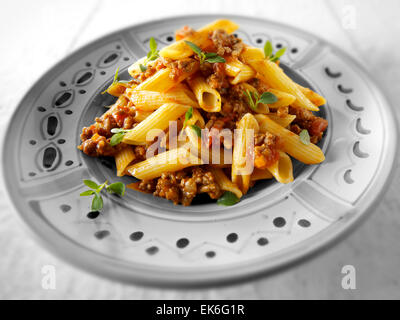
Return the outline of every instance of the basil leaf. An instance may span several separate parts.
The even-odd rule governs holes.
[[[226,191],[217,201],[217,203],[218,205],[231,206],[239,202],[239,198],[233,193],[229,191]]]
[[[93,181],[86,179],[82,181],[84,182],[83,183],[87,186],[92,189],[96,189],[99,188],[99,185]]]
[[[126,132],[119,132],[117,133],[112,136],[110,140],[110,144],[111,146],[115,146],[122,142],[122,140]]]
[[[195,132],[198,137],[201,137],[201,128],[196,125],[191,125],[191,127]]]
[[[269,40],[267,41],[266,42],[264,46],[264,53],[266,58],[272,57],[271,56],[273,52],[273,49],[272,44]]]
[[[279,60],[280,57],[285,53],[286,49],[286,48],[287,47],[283,48],[277,51],[274,56],[270,59],[271,62],[275,62],[275,61]]]
[[[127,130],[120,128],[113,128],[112,130],[111,128],[111,133],[115,133],[126,132]]]
[[[141,71],[141,72],[145,72],[147,69],[147,67],[142,64],[140,64],[139,67]]]
[[[205,54],[205,58],[210,58],[218,56],[218,54],[213,52],[208,52],[206,53]]]
[[[85,191],[81,193],[80,192],[80,196],[89,196],[95,193],[95,191],[93,190],[87,190]]]
[[[157,49],[157,44],[154,38],[152,37],[151,36],[149,43],[149,45],[151,52],[155,52]]]
[[[249,90],[245,90],[244,92],[243,90],[244,95],[246,96],[249,107],[254,110],[256,109],[256,106],[255,106],[251,92]]]
[[[115,193],[121,196],[123,196],[125,193],[125,186],[124,184],[120,182],[110,184],[107,188],[107,191],[111,193]]]
[[[213,63],[225,63],[226,61],[223,57],[219,56],[215,56],[215,57],[205,59],[206,62]]]
[[[307,130],[303,129],[300,133],[299,135],[300,139],[301,142],[305,145],[309,145],[310,143],[310,138],[309,134]]]
[[[97,193],[95,193],[95,195],[92,201],[91,208],[92,211],[100,211],[103,207],[103,200],[101,196]]]
[[[183,125],[184,128],[185,126],[187,121],[191,119],[193,115],[193,107],[190,107],[186,113],[185,114],[185,119]]]
[[[185,42],[192,50],[194,52],[198,55],[200,56],[202,52],[201,48],[199,47],[195,44],[189,41],[185,40],[184,40]]]
[[[257,103],[269,104],[274,103],[278,101],[278,99],[273,93],[269,92],[264,92],[261,96]]]

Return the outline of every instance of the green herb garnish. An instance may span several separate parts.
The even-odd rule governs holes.
[[[190,125],[190,126],[194,131],[198,137],[201,137],[201,128],[196,125]]]
[[[310,143],[310,137],[308,131],[305,129],[303,129],[300,133],[299,135],[300,139],[301,142],[305,145],[309,145]]]
[[[82,181],[86,186],[90,188],[90,190],[87,190],[81,193],[80,196],[89,196],[94,195],[91,205],[91,211],[100,211],[103,207],[103,200],[101,196],[101,191],[106,187],[107,192],[112,194],[113,193],[117,194],[122,197],[125,193],[125,185],[120,182],[113,183],[109,185],[106,183],[109,181],[105,181],[103,184],[99,185],[95,182],[87,179]]]
[[[115,146],[122,142],[122,140],[124,136],[129,130],[127,130],[119,128],[113,128],[112,130],[111,128],[111,133],[114,133],[110,140],[110,144],[111,146]]]
[[[119,74],[119,68],[117,68],[115,73],[114,76],[113,82],[111,84],[107,89],[100,93],[102,94],[106,93],[112,86],[118,83],[125,84],[123,83],[128,83],[132,80],[120,80],[119,76],[118,72]]]
[[[185,40],[185,42],[199,58],[200,64],[203,64],[204,62],[215,63],[224,63],[227,61],[222,57],[217,54],[218,53],[208,52],[203,52],[202,49],[195,44],[189,41]]]
[[[239,202],[239,198],[233,193],[229,191],[226,191],[217,201],[217,203],[218,205],[231,206]]]
[[[183,125],[184,128],[185,126],[187,122],[187,121],[191,119],[193,115],[193,107],[190,107],[186,113],[185,114],[185,119]]]
[[[251,109],[256,110],[259,103],[266,104],[270,104],[278,101],[278,99],[273,93],[269,92],[265,92],[261,94],[261,97],[258,93],[258,92],[246,90],[247,91],[243,91],[243,92],[247,98],[248,105],[249,105]]]
[[[147,66],[148,62],[156,60],[159,56],[159,50],[157,50],[157,43],[153,37],[151,37],[149,42],[149,46],[150,50],[147,54],[147,56],[143,63],[144,64],[139,64],[139,69],[140,67],[141,72],[145,72],[147,70]]]
[[[273,49],[272,44],[270,41],[266,41],[265,45],[264,46],[264,51],[265,57],[270,59],[271,62],[274,62],[280,59],[281,55],[282,57],[286,50],[286,47],[279,49],[274,55],[273,53]]]

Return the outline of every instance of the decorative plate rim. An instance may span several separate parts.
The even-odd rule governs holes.
[[[61,259],[89,272],[126,283],[131,283],[161,287],[200,287],[230,284],[249,280],[262,275],[270,274],[289,267],[298,262],[306,260],[327,248],[332,246],[347,235],[371,214],[372,210],[376,207],[392,181],[395,160],[398,153],[396,147],[398,138],[395,114],[379,85],[373,81],[377,93],[384,103],[385,112],[384,121],[390,130],[395,133],[385,137],[385,161],[380,161],[378,168],[384,179],[377,180],[377,175],[373,178],[371,183],[361,196],[358,211],[354,214],[348,214],[327,228],[323,232],[312,236],[290,247],[273,254],[267,258],[263,257],[242,263],[236,263],[233,267],[228,265],[220,266],[209,266],[206,271],[202,271],[195,274],[188,268],[180,268],[177,274],[174,267],[164,268],[164,273],[156,273],[152,266],[138,263],[132,269],[132,263],[112,258],[85,247],[55,229],[49,224],[41,219],[31,220],[25,219],[22,213],[23,206],[12,195],[13,184],[5,180],[6,173],[5,161],[6,157],[7,135],[6,133],[1,141],[2,159],[2,181],[7,199],[18,215],[34,236],[47,249]],[[36,80],[19,102],[9,118],[5,133],[12,125],[12,120],[22,105],[22,103],[35,87],[40,79],[51,73],[53,69],[70,60],[80,51],[91,46],[101,40],[129,30],[135,27],[142,27],[163,21],[168,22],[178,19],[188,18],[205,19],[227,18],[232,20],[239,19],[250,19],[256,23],[266,23],[285,28],[295,33],[300,32],[316,39],[321,43],[327,45],[336,50],[345,57],[363,74],[372,79],[369,73],[353,58],[336,46],[316,35],[295,27],[269,20],[242,15],[195,14],[170,16],[129,26],[107,34],[79,47],[51,67]],[[313,241],[317,236],[319,241]],[[380,192],[371,192],[378,189]]]

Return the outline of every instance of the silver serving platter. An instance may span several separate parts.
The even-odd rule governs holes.
[[[357,225],[382,196],[389,179],[396,151],[397,132],[390,107],[371,77],[353,60],[339,49],[311,34],[274,22],[238,16],[197,15],[171,18],[138,25],[113,33],[87,45],[64,59],[44,75],[24,97],[16,110],[8,127],[3,147],[3,162],[4,180],[11,200],[20,215],[47,248],[67,261],[88,271],[118,280],[157,286],[187,286],[214,285],[243,280],[279,269],[323,249]],[[113,97],[99,94],[112,80],[115,71],[118,66],[124,79],[129,65],[147,53],[149,37],[154,36],[160,46],[168,45],[174,39],[174,30],[186,24],[196,28],[222,17],[234,20],[241,28],[235,33],[250,45],[262,47],[266,40],[271,40],[276,47],[287,46],[287,53],[282,60],[285,71],[298,82],[313,88],[327,98],[328,104],[321,108],[320,114],[329,120],[329,128],[320,145],[326,155],[326,161],[320,165],[306,166],[295,162],[295,182],[287,185],[267,180],[259,183],[234,207],[221,207],[212,202],[200,200],[190,207],[175,206],[166,200],[130,190],[123,199],[106,194],[103,212],[99,216],[89,215],[90,199],[78,196],[84,189],[82,179],[131,182],[132,178],[116,178],[113,160],[88,158],[78,150],[80,129],[105,111],[104,106],[112,103]]]

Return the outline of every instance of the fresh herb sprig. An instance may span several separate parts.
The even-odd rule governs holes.
[[[80,194],[80,196],[94,196],[92,200],[91,207],[91,211],[100,211],[103,207],[103,200],[101,194],[102,191],[105,187],[108,193],[112,194],[114,193],[120,195],[118,196],[123,196],[125,193],[125,186],[123,183],[119,182],[108,184],[108,181],[105,181],[103,184],[99,185],[95,182],[87,179],[82,182],[91,189],[85,191]]]
[[[239,202],[239,198],[233,193],[229,191],[226,191],[217,201],[217,203],[218,205],[231,206]]]
[[[194,132],[195,132],[198,137],[201,137],[201,131],[202,129],[196,125],[190,125],[190,126]]]
[[[248,105],[249,105],[251,109],[256,110],[259,103],[265,104],[269,104],[274,103],[278,101],[278,99],[273,93],[269,92],[265,92],[261,94],[261,96],[257,93],[259,92],[246,90],[243,92],[247,98]]]
[[[153,37],[151,37],[149,42],[149,46],[150,50],[147,54],[147,56],[143,63],[139,65],[141,71],[144,72],[147,70],[147,66],[148,62],[156,60],[159,56],[159,50],[157,50],[157,43]]]
[[[205,62],[214,63],[224,63],[227,61],[222,57],[220,56],[216,53],[210,52],[206,52],[202,51],[202,49],[192,42],[185,40],[185,42],[198,57],[201,65]]]
[[[115,74],[114,75],[113,81],[109,87],[100,94],[102,94],[106,93],[112,86],[118,83],[125,84],[123,83],[128,83],[132,80],[120,80],[119,75],[119,66],[116,70]]]
[[[193,107],[190,107],[186,113],[185,114],[185,119],[183,124],[183,128],[184,126],[185,128],[187,121],[191,119],[193,115]]]
[[[111,146],[115,146],[122,142],[122,140],[124,136],[129,130],[124,129],[120,128],[113,128],[112,130],[111,128],[111,133],[113,133],[113,135],[110,140],[110,144]]]
[[[264,53],[266,58],[270,58],[268,59],[272,62],[275,62],[280,59],[281,55],[282,57],[286,50],[286,47],[279,49],[274,55],[273,50],[272,44],[270,41],[266,41],[265,45],[264,46]]]
[[[301,142],[305,145],[309,145],[310,143],[310,136],[307,130],[305,129],[303,129],[300,133],[299,135],[300,139]]]

